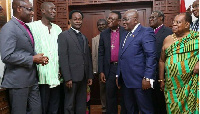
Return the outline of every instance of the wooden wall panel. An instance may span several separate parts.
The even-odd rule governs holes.
[[[165,15],[165,19],[164,24],[169,27],[170,27],[172,26],[172,22],[175,16],[179,13],[180,13],[180,0],[154,0],[153,6],[153,10],[158,10],[162,11]]]
[[[121,3],[130,2],[134,2],[149,1],[154,1],[152,0],[69,0],[69,6],[76,5],[83,5],[94,4],[98,4],[113,3]]]

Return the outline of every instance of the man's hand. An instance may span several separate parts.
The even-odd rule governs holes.
[[[70,81],[66,81],[65,83],[67,87],[68,88],[70,88],[68,89],[72,88],[72,80],[68,80]]]
[[[87,81],[88,85],[92,85],[92,79],[88,79],[88,83]]]
[[[116,77],[116,84],[119,90],[121,87],[120,85],[119,87],[118,81],[118,77]]]
[[[104,83],[106,83],[106,79],[104,73],[100,73],[101,81]]]
[[[199,62],[197,62],[194,68],[193,73],[195,74],[199,74]]]
[[[147,79],[143,78],[142,83],[142,89],[145,90],[151,88],[151,86],[150,81],[146,81],[146,80]]]
[[[160,84],[160,90],[163,91],[164,91],[165,84],[164,81],[161,81]]]
[[[33,62],[39,64],[45,65],[48,64],[48,60],[49,60],[47,56],[42,56],[45,54],[41,53],[39,54],[38,54],[34,56],[33,57]]]

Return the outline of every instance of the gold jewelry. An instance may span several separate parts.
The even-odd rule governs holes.
[[[158,80],[158,82],[162,82],[166,80],[164,79],[162,80]]]
[[[173,32],[172,37],[175,43],[178,39],[175,33],[174,34]]]

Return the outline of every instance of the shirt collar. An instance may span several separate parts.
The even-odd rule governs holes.
[[[163,26],[163,24],[162,24],[155,29],[153,30],[155,31]]]
[[[133,29],[131,32],[132,33],[135,31],[140,24],[139,22]]]
[[[74,29],[72,26],[71,29],[75,31],[77,33],[79,33],[81,31]]]
[[[21,20],[14,16],[13,16],[21,25],[25,25],[25,22],[21,21]]]
[[[118,28],[116,30],[112,30],[111,28],[111,32],[119,32],[119,25]]]

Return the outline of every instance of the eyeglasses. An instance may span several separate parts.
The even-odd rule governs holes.
[[[109,17],[106,19],[109,21],[113,21],[117,20],[117,19]]]
[[[27,8],[24,6],[17,6],[20,7],[27,9],[26,10],[30,12],[34,10],[33,9],[32,7],[28,8]]]
[[[159,16],[150,16],[149,19],[154,19],[158,17]]]
[[[132,17],[132,18],[123,18],[122,21],[126,21],[126,22],[133,18],[135,19],[136,19],[136,17]]]

